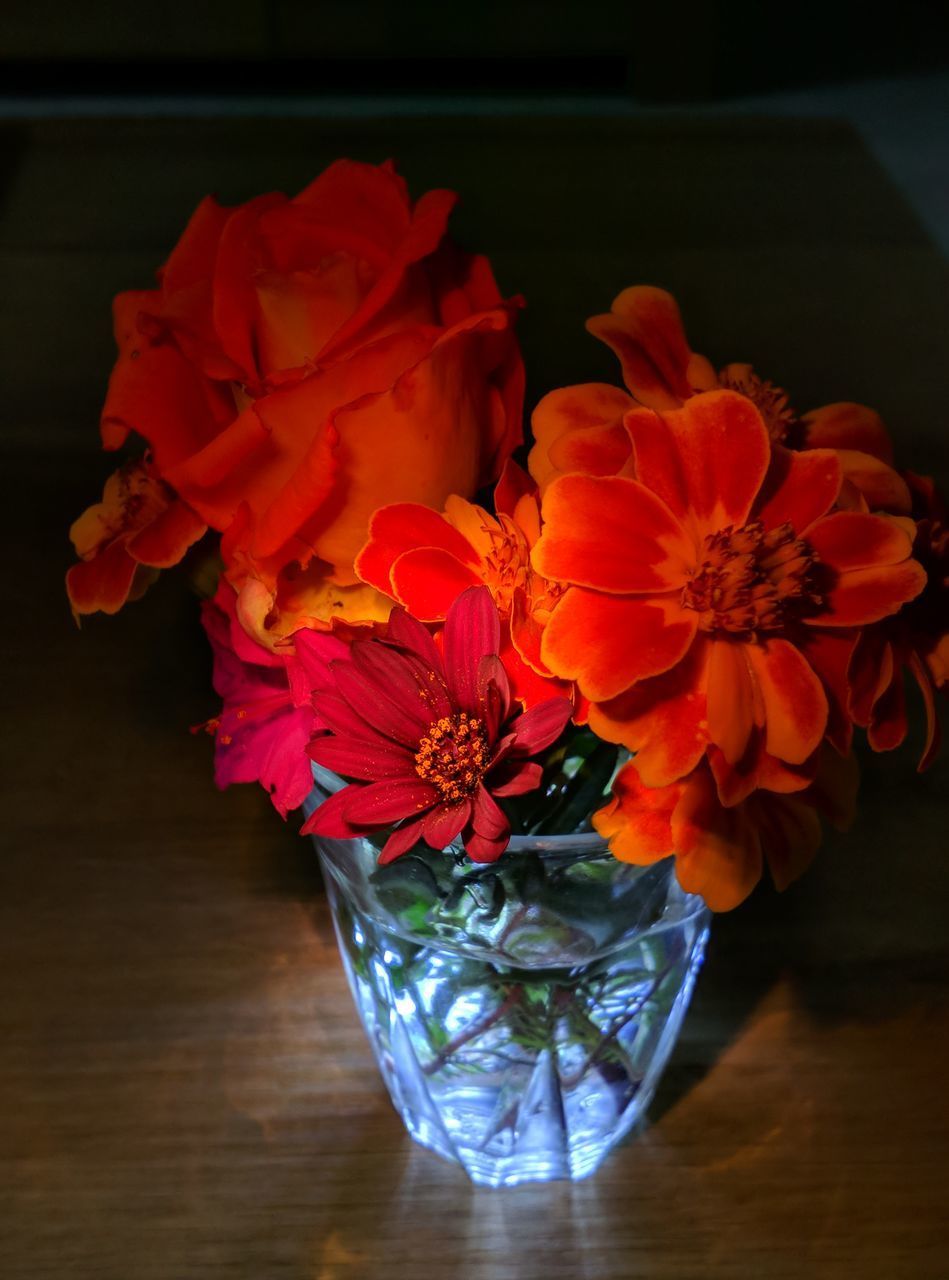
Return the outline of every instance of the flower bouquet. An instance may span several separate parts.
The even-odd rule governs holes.
[[[116,362],[101,420],[102,445],[125,458],[70,533],[79,558],[65,578],[74,614],[114,613],[165,569],[185,560],[201,590],[220,710],[210,721],[218,786],[259,780],[283,817],[300,808],[321,856],[348,978],[388,1088],[412,1136],[489,1185],[589,1174],[643,1113],[671,1050],[702,958],[711,914],[743,902],[767,867],[779,890],[802,874],[821,842],[821,818],[845,828],[856,802],[855,726],[879,752],[906,739],[905,674],[919,690],[927,717],[920,769],[938,749],[935,698],[949,677],[946,514],[930,480],[896,468],[887,431],[872,409],[841,402],[799,414],[785,392],[742,363],[716,367],[690,349],[674,298],[656,287],[630,287],[586,327],[618,355],[624,385],[586,384],[550,391],[533,410],[529,442],[522,429],[523,367],[513,329],[521,301],[501,297],[486,258],[463,252],[445,238],[453,193],[430,191],[413,205],[395,168],[338,161],[295,198],[267,194],[233,209],[203,200],[152,288],[115,299]]]

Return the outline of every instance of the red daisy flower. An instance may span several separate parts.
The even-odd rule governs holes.
[[[313,705],[331,732],[312,741],[307,751],[314,761],[354,781],[320,805],[302,831],[333,838],[351,838],[398,823],[380,854],[380,863],[390,863],[421,840],[440,850],[461,834],[469,857],[476,862],[496,861],[510,841],[510,823],[495,798],[522,794],[539,786],[542,768],[530,758],[556,741],[570,718],[571,703],[555,696],[513,717],[510,681],[499,656],[500,621],[489,589],[475,586],[463,592],[447,613],[440,652],[428,630],[401,607],[392,610],[386,634],[353,641],[349,658],[330,663],[329,671],[336,692],[316,693]]]

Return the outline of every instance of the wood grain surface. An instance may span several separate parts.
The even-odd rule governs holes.
[[[214,791],[208,742],[187,729],[213,712],[207,656],[187,586],[170,575],[117,618],[73,627],[62,592],[67,523],[95,497],[109,464],[95,453],[96,418],[112,356],[108,304],[117,288],[143,286],[206,189],[233,203],[271,185],[292,191],[335,155],[398,156],[415,189],[446,184],[464,193],[458,234],[493,257],[503,289],[528,295],[523,331],[533,396],[563,382],[615,375],[608,355],[582,333],[582,321],[628,282],[661,282],[681,294],[694,344],[718,361],[749,358],[792,389],[801,408],[839,397],[865,400],[883,410],[903,455],[919,471],[945,468],[949,273],[885,178],[846,129],[821,123],[549,121],[47,123],[4,131],[0,223],[4,592],[0,862],[0,1117],[0,1276],[152,1280],[229,1277],[329,1280],[587,1280],[822,1277],[893,1280],[948,1275],[947,764],[918,779],[912,755],[867,759],[862,814],[849,836],[831,838],[813,872],[782,897],[768,890],[715,924],[706,971],[647,1127],[589,1181],[495,1192],[471,1187],[460,1172],[410,1143],[386,1098],[347,992],[312,851],[254,789]]]

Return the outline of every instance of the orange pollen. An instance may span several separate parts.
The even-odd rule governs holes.
[[[753,636],[782,629],[790,617],[820,605],[823,599],[815,590],[814,576],[816,556],[787,523],[766,533],[758,522],[736,528],[729,526],[706,537],[703,560],[692,573],[682,592],[681,605],[700,614],[699,626],[702,630]]]
[[[782,443],[797,420],[797,416],[789,404],[787,392],[779,386],[759,376],[746,366],[729,366],[719,372],[719,383],[722,388],[733,390],[743,395],[753,403],[761,415],[773,443]]]
[[[489,764],[489,749],[481,720],[462,712],[434,721],[420,742],[415,758],[417,775],[437,787],[445,801],[459,801],[472,794],[480,782]]]

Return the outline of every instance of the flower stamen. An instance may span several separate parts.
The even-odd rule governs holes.
[[[419,777],[437,787],[443,798],[449,801],[460,801],[475,791],[490,763],[487,740],[481,720],[461,712],[435,720],[420,741],[418,751],[415,755],[416,771]]]
[[[815,587],[816,554],[797,536],[788,522],[765,533],[760,521],[737,528],[731,525],[706,537],[703,558],[682,590],[681,604],[700,614],[699,626],[703,631],[735,634],[750,637],[783,629],[790,617],[823,602]]]

